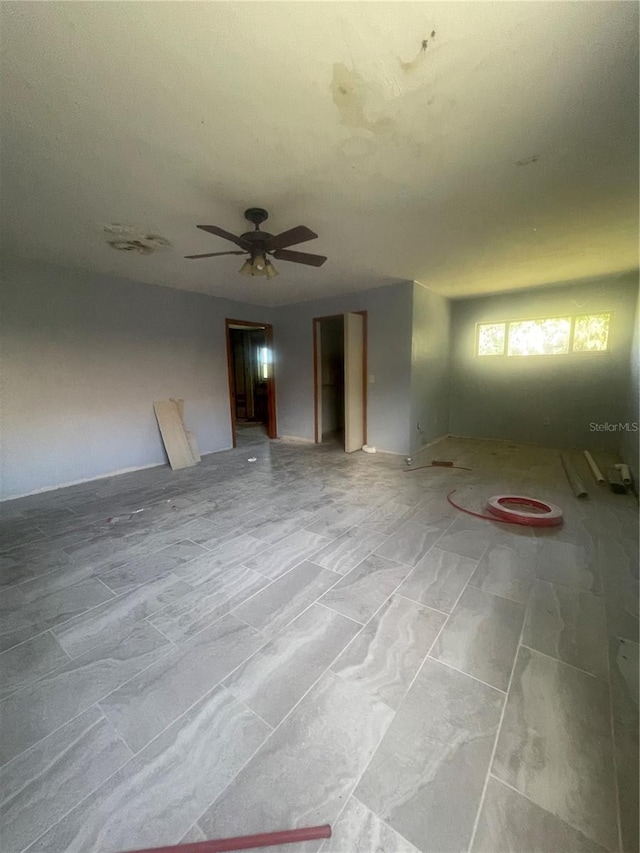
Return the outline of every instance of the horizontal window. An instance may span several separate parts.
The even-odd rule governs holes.
[[[595,314],[512,321],[496,323],[477,324],[476,353],[480,356],[505,356],[559,355],[571,353],[608,351],[610,313]]]

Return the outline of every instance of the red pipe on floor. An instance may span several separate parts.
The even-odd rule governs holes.
[[[319,826],[227,838],[186,844],[152,848],[147,848],[142,850],[130,851],[130,853],[226,853],[226,851],[234,851],[258,848],[290,843],[323,839],[331,837],[331,828],[329,824]]]

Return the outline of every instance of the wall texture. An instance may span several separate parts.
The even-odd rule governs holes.
[[[279,434],[314,440],[314,426],[312,318],[364,310],[368,311],[368,374],[375,377],[374,384],[367,384],[368,402],[368,443],[381,450],[406,454],[409,446],[410,390],[413,282],[401,282],[396,284],[352,294],[280,307],[274,310],[274,345],[276,349],[276,373],[278,404],[278,426]]]
[[[550,446],[619,449],[622,435],[615,431],[592,432],[590,423],[615,424],[629,420],[629,365],[634,311],[637,294],[636,274],[546,289],[454,302],[452,308],[452,373],[450,431],[456,435],[525,441]],[[612,311],[609,352],[527,357],[476,357],[475,352],[475,327],[477,323],[597,312]]]
[[[411,400],[410,445],[412,453],[449,432],[450,356],[450,301],[434,293],[418,283],[414,283],[413,296],[411,378]]]
[[[153,402],[171,397],[185,397],[185,420],[196,435],[202,453],[231,447],[230,421],[224,317],[271,322],[270,310],[192,293],[45,265],[5,259],[2,264],[3,301],[0,333],[2,337],[0,495],[5,497],[106,474],[123,469],[162,463],[166,460],[152,406]]]

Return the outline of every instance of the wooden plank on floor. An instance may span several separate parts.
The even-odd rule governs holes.
[[[178,406],[173,400],[168,400],[154,403],[154,409],[171,468],[175,470],[193,466],[195,461],[184,426],[180,417]]]

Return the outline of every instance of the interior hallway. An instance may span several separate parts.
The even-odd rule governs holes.
[[[274,442],[241,433],[237,450],[206,456],[199,467],[173,472],[162,466],[2,504],[0,630],[2,850],[97,853],[328,822],[335,828],[332,840],[295,848],[326,853],[481,851],[618,851],[619,810],[625,851],[637,840],[638,553],[636,501],[589,485],[589,501],[577,502],[566,484],[557,451],[498,442],[447,439],[415,460],[452,459],[472,472],[433,469],[406,473],[401,456],[342,453],[333,447]],[[486,496],[510,491],[558,502],[565,512],[563,528],[544,532],[472,519],[449,506],[445,494],[455,487],[459,501],[479,508]]]

